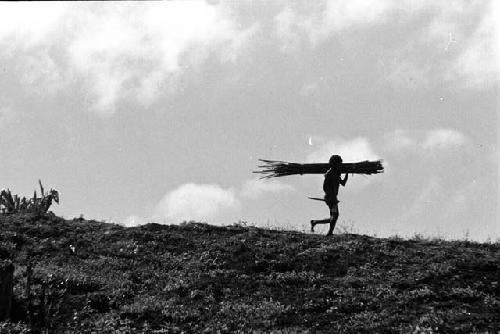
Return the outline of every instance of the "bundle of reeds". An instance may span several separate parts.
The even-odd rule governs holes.
[[[304,164],[272,160],[258,159],[265,164],[258,166],[262,170],[254,171],[253,173],[263,174],[262,178],[267,178],[287,176],[292,175],[315,174],[323,174],[327,172],[330,167],[328,163],[312,163]],[[382,164],[382,160],[370,161],[365,161],[354,163],[342,163],[340,166],[340,173],[365,174],[372,174],[381,173],[385,170]]]

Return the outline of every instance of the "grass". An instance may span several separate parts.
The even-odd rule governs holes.
[[[65,220],[51,214],[41,215],[0,215],[0,256],[11,258],[15,265],[14,307],[11,322],[0,322],[0,333],[56,332],[99,333],[263,332],[286,333],[295,332],[318,333],[498,333],[500,317],[500,244],[457,241],[429,240],[421,237],[410,240],[399,238],[377,238],[354,234],[339,234],[332,237],[251,227],[242,223],[227,227],[218,227],[194,222],[171,226],[152,224],[130,228],[83,219]],[[26,288],[29,277],[31,293],[28,299]]]

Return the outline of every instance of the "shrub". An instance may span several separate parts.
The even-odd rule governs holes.
[[[38,197],[36,191],[34,192],[34,196],[30,199],[16,195],[17,194],[12,195],[10,189],[0,191],[0,213],[4,214],[25,213],[33,213],[38,215],[46,213],[52,204],[53,201],[59,204],[59,194],[57,190],[51,189],[46,193],[40,180],[39,182],[41,193],[41,197]]]

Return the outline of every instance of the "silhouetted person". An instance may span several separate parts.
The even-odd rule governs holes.
[[[342,158],[338,155],[332,155],[329,161],[330,169],[326,172],[323,185],[323,189],[325,194],[324,198],[325,202],[329,208],[330,214],[330,218],[321,220],[311,220],[311,231],[314,232],[314,227],[318,224],[325,224],[329,223],[330,227],[327,235],[332,235],[339,216],[338,202],[339,202],[337,198],[340,185],[345,186],[348,179],[348,174],[346,173],[343,180],[341,179],[340,166],[342,163]]]

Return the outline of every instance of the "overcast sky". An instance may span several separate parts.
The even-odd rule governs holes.
[[[37,186],[37,180],[60,191],[61,204],[52,211],[69,219],[77,216],[131,225],[153,221],[170,224],[192,219],[226,225],[242,219],[254,225],[307,230],[309,220],[328,217],[328,209],[323,203],[309,200],[306,196],[322,196],[322,175],[297,176],[262,182],[252,174],[261,158],[301,162],[326,162],[331,154],[341,154],[346,162],[383,158],[386,173],[367,177],[354,175],[340,191],[340,224],[360,233],[409,236],[419,233],[424,235],[481,240],[500,238],[499,149],[499,28],[493,17],[500,17],[498,1],[290,1],[184,2],[0,3],[0,186],[27,197]]]

